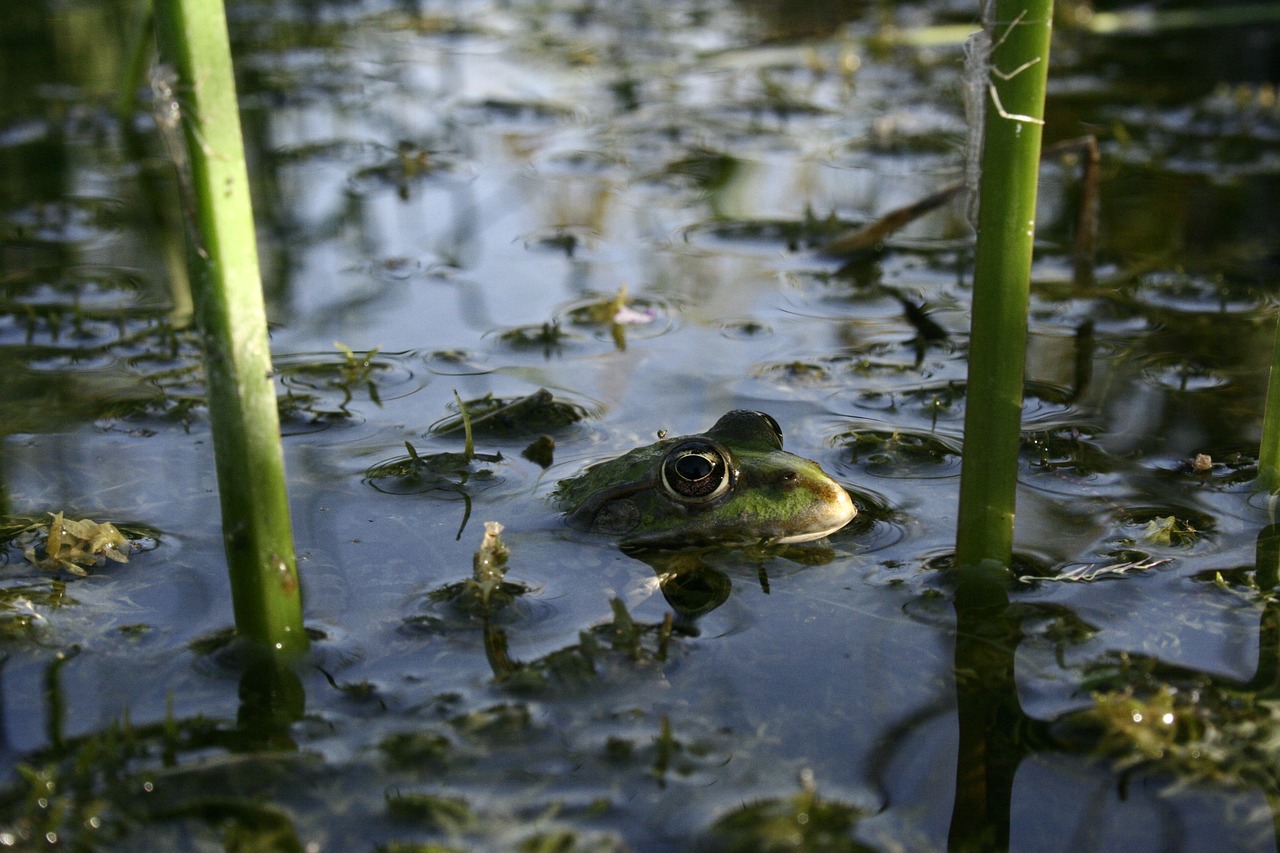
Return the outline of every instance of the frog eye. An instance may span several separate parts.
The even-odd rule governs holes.
[[[663,488],[670,497],[683,503],[702,503],[714,500],[730,489],[733,479],[733,470],[726,453],[716,445],[703,441],[684,442],[669,452],[663,463],[661,471]]]

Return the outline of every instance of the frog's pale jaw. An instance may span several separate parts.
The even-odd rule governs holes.
[[[847,519],[827,529],[819,531],[783,537],[773,541],[779,544],[794,544],[808,542],[818,540],[826,537],[836,532],[844,527],[851,519]]]
[[[774,541],[780,544],[793,544],[812,541],[824,538],[843,528],[856,516],[857,510],[845,489],[832,481],[831,495],[823,505],[823,512],[813,519],[813,524],[822,526],[810,530],[792,534],[778,538]]]

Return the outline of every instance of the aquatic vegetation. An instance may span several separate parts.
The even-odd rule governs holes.
[[[108,562],[125,563],[132,552],[153,547],[155,540],[149,535],[130,526],[125,528],[134,536],[129,538],[112,522],[96,522],[89,519],[76,520],[65,518],[63,512],[51,513],[49,522],[32,521],[25,524],[18,523],[15,532],[6,537],[22,547],[23,555],[28,562],[44,570],[62,570],[78,576],[86,576],[91,568],[99,567]],[[15,530],[15,526],[11,521],[10,531]]]
[[[537,464],[544,469],[549,468],[553,462],[555,447],[555,439],[547,434],[535,439],[521,451],[521,456]]]
[[[1139,699],[1129,690],[1094,694],[1094,708],[1072,719],[1075,724],[1097,724],[1101,730],[1096,747],[1101,752],[1118,756],[1123,763],[1160,759],[1170,752],[1177,742],[1179,717],[1174,711],[1174,695],[1163,685],[1153,694]]]
[[[397,457],[375,464],[365,471],[364,481],[378,491],[388,494],[417,494],[460,499],[465,507],[456,533],[459,540],[470,518],[473,496],[503,484],[506,479],[497,466],[504,461],[501,454],[483,454],[474,452],[468,427],[467,448],[461,453],[449,451],[420,455],[412,443],[404,441],[408,456]]]
[[[1104,451],[1098,444],[1095,430],[1074,426],[1047,430],[1039,430],[1023,433],[1023,449],[1034,457],[1036,465],[1049,474],[1085,478],[1101,473],[1110,472],[1123,467],[1123,462]]]
[[[442,734],[428,731],[414,731],[394,734],[383,739],[379,745],[387,760],[396,767],[413,769],[425,772],[437,771],[447,766],[453,754],[452,742]]]
[[[202,769],[199,756],[222,751],[237,741],[236,731],[218,722],[199,717],[140,726],[116,722],[93,734],[56,743],[20,763],[14,778],[0,788],[0,837],[9,845],[56,844],[75,849],[92,849],[103,844],[119,843],[140,826],[149,825],[158,830],[167,822],[190,818],[206,826],[210,836],[225,832],[238,834],[243,842],[278,843],[294,834],[287,814],[269,803],[255,802],[247,790],[257,783],[268,782],[288,760],[266,754],[250,760],[220,784],[213,773],[206,781],[211,784],[201,792],[198,786],[185,790],[177,781],[178,776],[198,777]],[[167,766],[171,784],[158,796],[150,797]],[[266,849],[290,849],[285,846],[273,846]]]
[[[0,642],[15,643],[41,640],[48,625],[47,612],[79,603],[67,593],[66,581],[55,580],[46,584],[24,584],[7,586],[0,590]]]
[[[464,853],[464,849],[432,842],[428,843],[394,841],[374,847],[375,853]]]
[[[443,585],[428,592],[426,599],[433,604],[445,604],[469,618],[465,626],[472,626],[472,620],[487,620],[495,618],[518,598],[533,591],[527,584],[505,580],[506,566],[509,553],[500,536],[502,525],[496,521],[485,522],[485,530],[480,547],[473,556],[473,573],[470,579]],[[425,626],[437,629],[448,625],[450,621],[432,613],[410,618],[406,623],[412,626]]]
[[[660,173],[653,178],[684,180],[704,191],[713,192],[727,185],[732,179],[739,166],[739,159],[724,152],[703,148],[694,148],[681,157],[666,164]]]
[[[828,246],[838,236],[852,229],[853,225],[832,211],[821,217],[807,207],[801,219],[735,219],[719,217],[689,227],[685,233],[687,238],[696,239],[705,235],[715,240],[733,243],[780,245],[789,252],[796,252]]]
[[[1276,736],[1280,722],[1280,702],[1274,694],[1274,684],[1244,685],[1160,663],[1142,656],[1120,655],[1093,665],[1087,673],[1086,684],[1093,686],[1091,707],[1063,716],[1051,727],[1064,744],[1097,752],[1126,769],[1142,769],[1163,774],[1179,783],[1212,781],[1238,788],[1257,786],[1273,791],[1280,780],[1276,767],[1280,754],[1280,741]],[[1274,655],[1274,647],[1264,653]]]
[[[907,465],[917,467],[948,466],[961,455],[959,442],[937,433],[932,434],[898,429],[890,430],[867,428],[844,433],[834,437],[833,441],[851,450],[851,461],[867,467],[871,471],[893,471],[895,476],[902,476],[902,466]]]
[[[574,258],[580,248],[589,247],[598,239],[599,235],[595,230],[584,226],[558,226],[528,235],[524,238],[528,245],[542,249],[562,252],[567,258]]]
[[[906,206],[890,211],[874,221],[858,228],[841,233],[822,245],[820,250],[823,255],[848,260],[881,250],[885,241],[895,232],[916,219],[952,201],[965,187],[964,182],[954,182],[944,186],[925,197]]]
[[[1117,512],[1118,519],[1123,526],[1123,536],[1118,539],[1120,545],[1153,548],[1187,548],[1214,532],[1215,525],[1212,518],[1188,509],[1160,507],[1129,506]]]
[[[643,671],[667,659],[673,624],[670,612],[661,623],[644,624],[636,622],[619,599],[609,601],[613,612],[612,621],[579,632],[579,642],[530,661],[516,661],[508,655],[506,631],[490,624],[486,626],[486,648],[496,681],[515,694],[537,694],[563,696],[590,690],[595,685],[607,685],[624,674]]]
[[[464,798],[441,796],[409,791],[398,790],[387,794],[387,812],[391,818],[454,835],[464,832],[478,825],[479,819]]]
[[[564,309],[562,313],[569,323],[576,326],[594,327],[606,330],[618,351],[626,350],[629,329],[654,325],[663,315],[662,306],[654,300],[646,297],[630,297],[627,286],[623,283],[613,295],[600,298],[594,296],[578,301]]]
[[[1,277],[3,291],[0,295],[1,341],[8,346],[20,346],[36,351],[44,349],[91,354],[116,346],[126,346],[138,338],[147,336],[154,325],[163,324],[166,312],[140,278],[125,271],[106,267],[85,267],[77,270],[57,269],[14,270]]]
[[[513,348],[541,350],[546,357],[562,352],[567,345],[581,341],[580,337],[563,329],[557,321],[552,321],[539,324],[520,326],[504,331],[499,335],[499,339]]]
[[[1173,516],[1165,516],[1152,519],[1147,524],[1142,533],[1142,539],[1156,545],[1163,545],[1184,544],[1194,541],[1198,531],[1187,522],[1180,520]]]
[[[486,467],[502,462],[502,454],[486,454],[447,452],[421,455],[411,442],[405,441],[407,454],[375,464],[365,471],[365,481],[380,491],[398,494],[428,493],[438,491],[457,494],[463,497],[498,484],[500,480],[494,468]]]
[[[543,388],[527,396],[518,398],[498,398],[491,394],[463,402],[470,424],[470,429],[474,434],[495,438],[517,438],[562,430],[586,417],[588,413],[586,408],[578,404],[555,398],[550,391]],[[439,420],[429,429],[435,435],[455,435],[464,431],[464,418],[462,413]]]
[[[473,594],[480,607],[489,609],[493,592],[502,587],[509,551],[501,539],[502,524],[491,521],[485,523],[485,532],[480,546],[473,558],[473,579],[468,582],[468,588]]]
[[[305,414],[315,420],[352,418],[349,406],[358,391],[363,391],[375,406],[382,406],[378,380],[392,371],[391,363],[379,357],[379,347],[358,354],[340,342],[334,342],[338,356],[294,356],[277,360],[276,371],[285,392],[279,396],[279,408],[282,417],[293,418]],[[327,400],[339,393],[342,398],[333,404]]]
[[[358,188],[364,183],[384,183],[395,188],[401,201],[409,201],[414,186],[417,182],[454,168],[453,158],[448,152],[434,151],[414,141],[402,139],[397,142],[394,149],[383,153],[388,154],[381,162],[357,170],[351,177],[353,185]]]
[[[807,850],[846,851],[850,853],[869,853],[879,848],[857,841],[852,834],[864,811],[856,806],[818,796],[816,784],[811,773],[802,773],[800,792],[788,798],[774,798],[745,804],[717,819],[708,832],[705,841],[707,849],[729,853],[803,851]]]
[[[830,368],[822,363],[797,359],[792,361],[762,365],[756,368],[755,373],[760,377],[792,385],[824,385],[830,383],[832,377]]]

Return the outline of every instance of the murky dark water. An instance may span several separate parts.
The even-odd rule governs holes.
[[[129,3],[79,1],[15,5],[0,31],[0,494],[16,528],[51,511],[116,523],[155,546],[81,576],[35,568],[12,543],[0,568],[1,846],[61,843],[91,849],[464,849],[836,849],[945,849],[955,803],[974,799],[957,707],[989,673],[956,670],[953,590],[943,569],[954,545],[972,256],[962,203],[909,224],[877,252],[843,265],[812,252],[831,232],[916,200],[961,175],[965,138],[959,25],[975,19],[974,4],[709,2],[231,3],[231,15],[282,402],[285,442],[313,655],[274,702],[217,641],[232,620],[197,351],[186,330],[176,186],[144,101],[124,127],[113,116],[136,12]],[[1277,779],[1274,586],[1258,568],[1270,515],[1251,487],[1280,278],[1280,27],[1270,3],[1148,29],[1098,3],[1117,32],[1057,27],[1046,143],[1096,133],[1102,148],[1100,244],[1092,281],[1077,279],[1072,254],[1081,172],[1070,157],[1044,163],[1032,312],[1011,642],[999,638],[1017,689],[990,811],[1017,850],[1276,849]],[[783,425],[788,449],[818,461],[854,494],[860,517],[827,543],[772,554],[712,553],[703,578],[729,595],[719,607],[661,630],[671,608],[649,565],[562,526],[546,498],[556,480],[668,431],[700,432],[730,408],[764,409]],[[461,398],[526,396],[543,387],[589,416],[555,431],[554,465],[545,470],[520,454],[536,435],[480,436],[477,449],[504,457],[464,486],[369,476],[377,463],[462,447],[429,429]],[[471,556],[489,519],[506,524],[511,580],[526,589],[488,624],[436,592],[471,575]],[[626,286],[635,324],[586,323],[583,310]],[[639,627],[629,634],[610,602],[617,598]]]

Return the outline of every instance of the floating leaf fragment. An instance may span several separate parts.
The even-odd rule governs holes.
[[[33,564],[43,569],[62,569],[80,576],[87,575],[86,568],[100,565],[106,560],[123,563],[128,561],[127,553],[130,548],[130,541],[110,522],[95,522],[89,519],[74,520],[65,518],[61,511],[55,514],[50,513],[51,519],[44,544],[45,556],[42,560],[36,554],[36,547],[34,543],[24,550],[24,557]]]
[[[1193,540],[1197,531],[1189,524],[1181,521],[1176,517],[1171,515],[1154,518],[1149,521],[1143,531],[1142,539],[1156,545],[1166,546],[1182,544]]]

